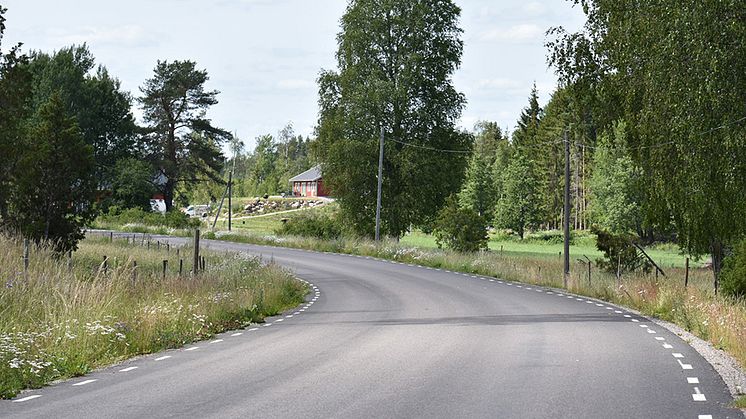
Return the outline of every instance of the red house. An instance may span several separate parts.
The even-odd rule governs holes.
[[[289,180],[292,186],[292,190],[293,196],[302,197],[319,197],[328,196],[328,192],[324,189],[322,179],[321,170],[320,166],[315,166],[310,169],[294,177]]]

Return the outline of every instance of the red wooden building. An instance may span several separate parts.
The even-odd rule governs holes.
[[[328,196],[328,194],[323,185],[323,184],[320,166],[315,166],[310,169],[290,179],[293,196],[302,197],[323,197]]]

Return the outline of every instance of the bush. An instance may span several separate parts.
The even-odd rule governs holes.
[[[131,224],[139,224],[151,226],[159,226],[177,229],[196,228],[201,226],[201,220],[192,218],[178,210],[173,210],[163,214],[153,212],[145,211],[139,208],[121,209],[115,206],[109,208],[108,213],[100,216],[98,220],[104,223],[120,225]]]
[[[593,231],[597,236],[597,248],[604,253],[604,258],[597,260],[598,266],[610,273],[616,273],[618,269],[621,273],[634,271],[640,269],[644,272],[650,272],[652,266],[648,260],[638,253],[638,249],[634,245],[635,236],[627,234],[615,234],[607,231],[594,229]]]
[[[329,240],[338,239],[342,234],[342,229],[341,224],[335,216],[324,213],[313,211],[305,211],[287,220],[276,232],[279,235],[287,235],[316,238],[324,240]]]
[[[733,254],[725,259],[723,267],[720,274],[721,289],[724,294],[736,297],[746,297],[746,240],[743,240],[735,246]]]
[[[473,252],[484,249],[487,249],[488,241],[486,226],[486,222],[483,217],[479,216],[477,212],[468,208],[460,208],[455,198],[449,198],[444,208],[439,212],[434,225],[434,232],[438,246],[446,245],[449,248],[457,251],[468,252]]]

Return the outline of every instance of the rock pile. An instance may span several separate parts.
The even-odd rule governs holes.
[[[300,200],[293,199],[283,200],[265,200],[257,197],[253,202],[250,202],[244,206],[243,214],[250,215],[255,215],[274,212],[305,208],[312,208],[323,204],[323,201],[319,200],[306,199]]]

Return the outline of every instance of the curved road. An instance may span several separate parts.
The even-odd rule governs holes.
[[[732,400],[724,383],[708,363],[680,338],[643,318],[613,306],[541,288],[367,258],[205,240],[203,244],[211,248],[260,254],[292,269],[315,289],[302,307],[267,320],[267,324],[217,336],[216,340],[144,357],[79,378],[20,395],[15,401],[0,402],[0,417],[250,417],[273,418],[300,417],[376,418],[413,417],[474,418],[709,418],[743,418],[740,412],[726,407]],[[171,243],[183,243],[186,239],[168,238]]]

